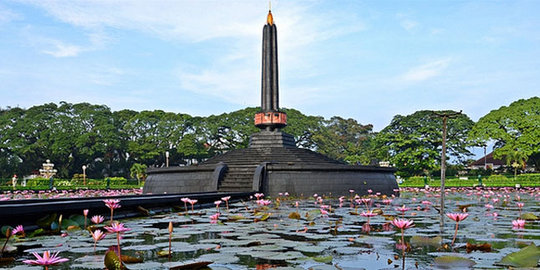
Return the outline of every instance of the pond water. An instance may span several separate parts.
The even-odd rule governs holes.
[[[453,248],[451,244],[456,222],[445,216],[445,226],[441,234],[440,215],[436,208],[440,199],[440,193],[435,189],[402,189],[399,198],[383,198],[373,194],[369,203],[359,201],[351,208],[351,197],[345,198],[342,206],[337,198],[297,198],[281,197],[279,206],[274,197],[270,206],[264,207],[256,204],[255,200],[232,204],[229,212],[221,205],[219,223],[211,223],[211,216],[217,212],[217,208],[199,209],[189,214],[179,212],[142,218],[121,220],[131,231],[126,232],[121,240],[122,254],[142,258],[145,262],[126,265],[131,269],[167,269],[171,266],[193,261],[209,261],[208,269],[393,269],[397,268],[418,269],[469,267],[477,269],[505,268],[497,263],[504,257],[532,244],[540,247],[540,221],[527,219],[524,228],[513,228],[512,221],[524,214],[530,218],[539,215],[540,203],[540,189],[447,189],[446,200],[446,212],[460,212],[465,208],[469,216],[459,223],[459,228]],[[116,235],[109,235],[97,243],[97,250],[93,252],[93,241],[88,231],[80,230],[68,230],[67,236],[53,235],[22,239],[16,243],[24,252],[11,264],[1,269],[42,269],[42,267],[25,265],[22,260],[35,258],[29,253],[49,250],[60,251],[60,256],[71,260],[50,269],[104,269],[104,255],[108,247],[116,245]],[[400,231],[389,223],[396,216],[414,220],[414,227],[405,230],[404,236],[407,247],[403,266]],[[171,264],[159,252],[168,251],[169,243],[168,222],[173,223]],[[491,251],[474,251],[467,253],[467,244],[491,244]],[[370,218],[368,230],[366,217],[359,215],[367,207],[378,215]],[[456,256],[463,259],[451,263],[440,259],[445,256]],[[327,215],[321,215],[321,205],[331,206]],[[411,209],[403,214],[395,208],[403,205]],[[298,211],[300,219],[290,218],[290,214]],[[518,203],[523,203],[521,210]]]

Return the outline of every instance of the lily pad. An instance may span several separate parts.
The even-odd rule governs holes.
[[[441,256],[434,259],[434,265],[437,267],[445,269],[465,268],[469,268],[476,264],[474,261],[463,257],[455,256]]]
[[[333,257],[329,255],[330,256],[323,256],[313,257],[312,259],[317,262],[324,263],[331,263],[333,259]]]
[[[532,213],[523,213],[520,218],[526,220],[537,220],[540,218]]]
[[[424,246],[430,246],[437,247],[441,245],[442,241],[442,237],[440,236],[431,237],[414,235],[416,236],[411,236],[410,242],[411,246],[415,246],[419,247]]]
[[[501,265],[516,267],[533,267],[537,266],[540,259],[540,248],[533,244],[532,244],[524,248],[519,251],[509,254],[502,259],[498,264]]]

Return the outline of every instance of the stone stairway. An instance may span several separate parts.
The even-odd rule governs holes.
[[[256,166],[265,162],[285,164],[310,165],[326,164],[344,164],[344,163],[331,159],[326,156],[306,149],[296,148],[250,148],[231,151],[216,156],[204,162],[203,164],[216,164],[219,162],[223,162],[230,166],[233,165],[251,165]]]
[[[228,165],[228,169],[223,178],[219,184],[218,191],[221,192],[247,192],[252,191],[253,179],[254,174],[256,165]]]

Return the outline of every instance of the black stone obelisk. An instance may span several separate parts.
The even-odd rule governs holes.
[[[261,92],[261,111],[255,115],[255,125],[260,128],[267,131],[273,131],[286,126],[287,124],[287,117],[285,113],[279,111],[279,93],[278,70],[277,34],[276,26],[273,21],[272,13],[269,11],[267,18],[267,22],[263,29],[262,52],[262,69]]]
[[[261,108],[263,112],[279,111],[279,96],[278,73],[278,62],[277,39],[277,31],[276,26],[273,22],[271,11],[269,13],[267,23],[263,29],[262,54],[262,63]]]

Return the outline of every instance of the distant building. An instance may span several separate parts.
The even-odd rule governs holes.
[[[469,163],[468,169],[486,169],[497,170],[502,168],[507,164],[502,160],[493,158],[493,152],[492,152],[481,158],[470,164]]]

